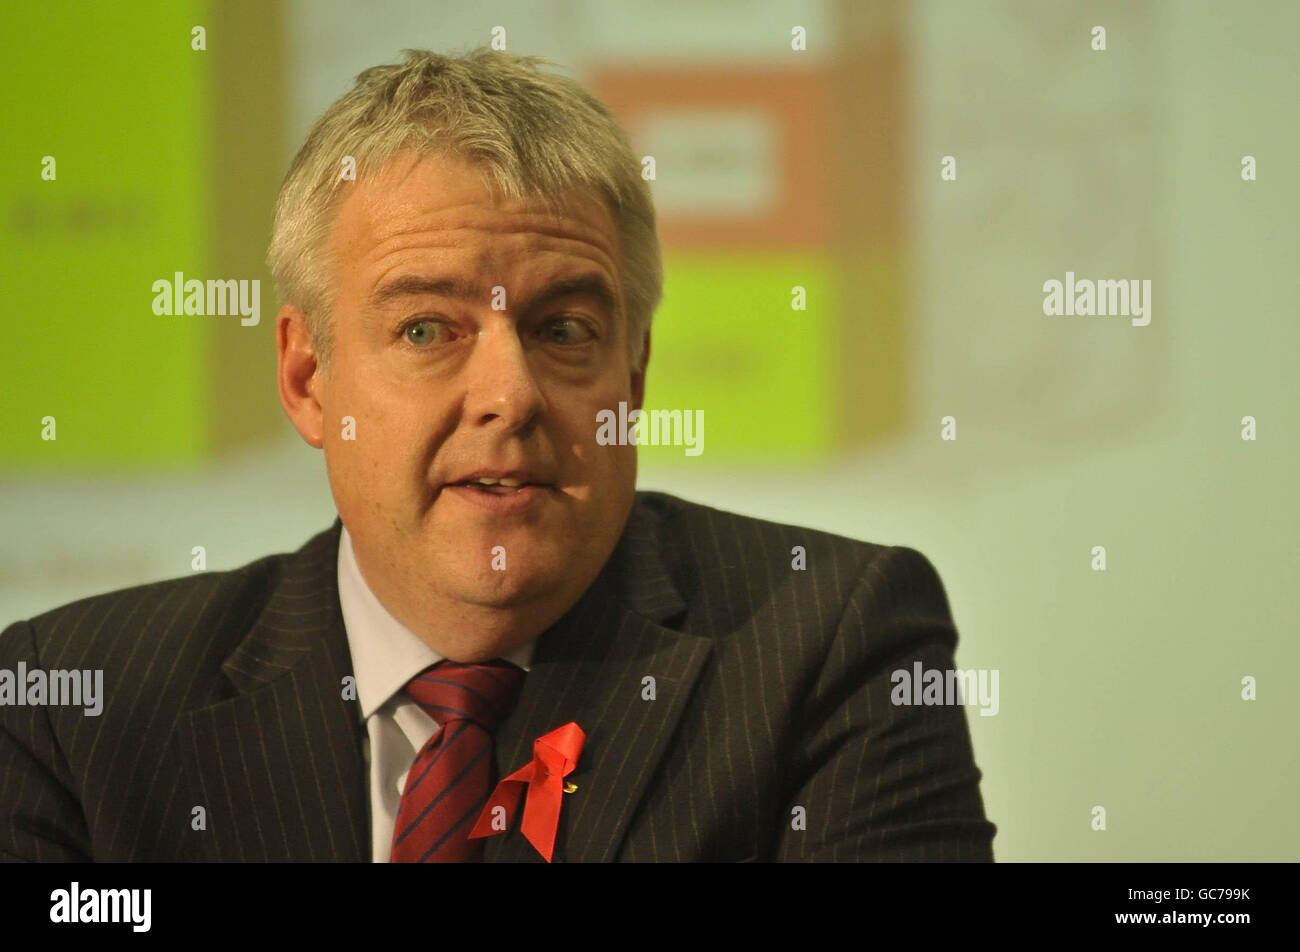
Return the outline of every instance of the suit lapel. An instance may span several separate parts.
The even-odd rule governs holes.
[[[616,858],[627,828],[647,784],[657,768],[712,648],[708,639],[675,631],[663,623],[681,614],[685,606],[661,558],[656,517],[638,502],[613,557],[597,580],[574,608],[541,637],[516,708],[497,730],[495,749],[499,777],[530,761],[535,738],[573,720],[586,732],[587,740],[575,772],[568,778],[578,789],[564,796],[554,861],[605,862]],[[490,862],[544,862],[519,831],[522,808],[507,832],[487,839],[484,856]],[[646,678],[654,678],[654,700],[648,699]]]
[[[337,593],[336,563],[340,524],[337,520],[331,529],[312,539],[286,562],[281,579],[247,636],[221,667],[238,694],[233,697],[185,712],[176,726],[184,770],[198,806],[205,807],[207,832],[193,832],[209,858],[226,861],[363,861],[370,858],[362,727],[355,702],[342,699],[342,678],[351,674],[351,661]]]

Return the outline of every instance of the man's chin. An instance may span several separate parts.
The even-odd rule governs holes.
[[[526,610],[536,605],[539,600],[555,592],[559,578],[513,575],[508,572],[502,572],[486,577],[463,580],[453,595],[459,602],[485,609],[516,610]]]

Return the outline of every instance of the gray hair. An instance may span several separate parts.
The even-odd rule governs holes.
[[[555,213],[564,211],[563,194],[571,189],[602,197],[612,214],[620,240],[629,356],[634,369],[641,364],[644,339],[662,295],[663,272],[651,193],[627,137],[606,106],[571,79],[537,69],[552,62],[541,57],[514,55],[481,47],[457,57],[420,50],[405,50],[405,63],[368,68],[358,75],[354,88],[329,107],[314,124],[284,179],[277,202],[268,260],[281,299],[306,314],[320,365],[327,368],[333,343],[333,289],[329,279],[327,242],[344,189],[340,163],[346,155],[354,158],[358,183],[377,172],[388,160],[408,150],[427,156],[452,155],[471,161],[503,195],[512,200],[541,200]]]

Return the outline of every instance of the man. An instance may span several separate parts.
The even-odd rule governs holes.
[[[455,59],[409,50],[404,64],[371,69],[317,122],[286,178],[277,207],[271,261],[284,303],[277,320],[279,398],[298,433],[323,453],[340,520],[293,555],[270,556],[242,568],[107,593],[10,626],[0,637],[0,668],[103,670],[105,703],[98,718],[71,707],[0,707],[0,853],[25,860],[583,861],[990,860],[994,827],[985,818],[963,708],[891,703],[895,670],[952,668],[956,637],[939,577],[919,553],[741,517],[636,489],[636,447],[596,441],[600,411],[641,404],[661,271],[650,196],[625,136],[602,106],[574,83],[540,71],[536,60],[483,51]]]

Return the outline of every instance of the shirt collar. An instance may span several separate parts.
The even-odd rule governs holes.
[[[344,526],[340,534],[337,574],[340,605],[352,660],[358,701],[363,719],[367,719],[399,692],[417,674],[444,659],[441,655],[394,617],[384,606],[366,583],[357,563],[348,531]],[[505,659],[528,671],[531,663],[535,642],[529,642]]]

